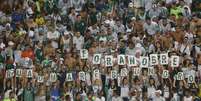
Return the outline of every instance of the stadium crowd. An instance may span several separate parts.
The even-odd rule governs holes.
[[[0,0],[0,101],[201,101],[201,0]],[[154,54],[158,58],[157,62],[152,66],[148,60],[153,61],[151,58],[145,61],[148,66],[140,66],[141,57],[150,57]],[[176,60],[176,65],[171,63],[162,64],[160,54],[166,54],[169,62],[172,56],[177,56]],[[135,65],[130,65],[129,56],[134,56],[137,62]],[[119,60],[119,55],[124,56],[122,64]],[[113,63],[107,63],[108,57]],[[101,59],[94,59],[94,54]]]

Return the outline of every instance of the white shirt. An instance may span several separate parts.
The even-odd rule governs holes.
[[[175,2],[178,3],[180,1],[178,0],[165,0],[167,5],[168,4]]]
[[[148,96],[149,98],[153,98],[155,94],[154,94],[156,90],[154,87],[148,87]],[[154,99],[154,101],[155,101],[155,100]]]
[[[98,93],[98,90],[99,92],[102,88],[102,87],[98,85],[95,85],[91,88],[93,88],[94,93]]]
[[[180,48],[180,52],[183,53],[187,53],[185,54],[190,55],[190,49],[189,45],[185,46],[187,45],[182,44]]]
[[[192,0],[184,0],[184,1],[189,7],[192,3]]]
[[[96,97],[95,101],[105,101],[105,98],[104,97],[98,98],[100,97]]]
[[[195,70],[190,69],[186,69],[186,71],[184,73],[184,77],[187,78],[189,77],[187,76],[194,75],[196,74]]]
[[[15,62],[17,63],[21,61],[21,51],[19,50],[15,50],[17,51],[14,51]]]
[[[135,48],[132,48],[132,49],[128,47],[127,49],[126,47],[126,54],[129,55],[135,55]]]
[[[101,99],[101,101],[105,101],[105,97],[102,96]]]
[[[89,29],[92,35],[96,35],[99,31],[99,27],[94,28],[91,26],[87,29]]]
[[[164,89],[164,96],[163,94],[164,98],[169,98],[170,94],[169,89],[169,87],[165,86]]]
[[[170,100],[173,101],[180,101],[180,98],[177,93],[174,93],[173,96],[174,97]]]
[[[185,37],[188,37],[189,42],[192,42],[193,40],[194,35],[191,33],[186,32],[185,35]]]
[[[133,0],[134,4],[134,7],[139,8],[139,7],[143,7],[144,5],[144,1],[146,0]]]
[[[201,52],[201,48],[197,46],[195,46],[196,53],[200,53]]]
[[[115,24],[114,27],[114,31],[117,33],[121,32],[125,32],[125,28],[123,24],[122,24],[119,26]]]
[[[163,24],[162,21],[159,22],[160,28],[161,29],[163,33],[167,32],[171,30],[171,25],[168,21],[166,25]]]
[[[193,97],[192,99],[192,96],[188,97],[184,96],[184,101],[192,101]]]
[[[128,97],[129,96],[128,93],[129,95],[129,90],[128,86],[123,86],[125,87],[121,87],[121,97]]]
[[[165,101],[165,98],[161,97],[162,96],[158,97],[156,95],[153,99],[153,101]]]
[[[88,86],[91,86],[91,77],[89,73],[88,72],[84,73],[86,74],[86,81]]]
[[[59,38],[60,33],[57,31],[53,31],[55,32],[47,32],[47,38],[50,39],[55,39]]]
[[[85,0],[72,0],[72,3],[75,8],[76,11],[81,11],[83,4],[84,6]]]
[[[95,101],[101,101],[101,99],[97,97],[96,96]]]
[[[154,16],[159,17],[160,13],[161,13],[161,9],[158,7],[159,8],[155,8],[155,11],[153,8],[149,10],[148,14],[150,18],[153,18]]]
[[[57,48],[59,47],[58,42],[54,41],[51,42],[52,47],[56,49]]]
[[[149,35],[153,35],[156,34],[157,31],[157,27],[159,25],[155,22],[151,22],[151,24],[149,25],[146,23],[144,23],[143,27],[145,32],[146,30]]]
[[[73,44],[76,44],[76,49],[79,50],[83,48],[84,41],[84,37],[82,36],[78,37],[73,37]]]
[[[64,49],[70,51],[68,50],[70,47],[70,43],[71,43],[70,39],[71,40],[70,38],[66,39],[63,37],[62,38],[62,39],[64,47],[63,46]]]
[[[123,101],[121,97],[112,97],[112,101]]]
[[[144,4],[145,8],[145,11],[148,11],[150,8],[151,10],[151,8],[153,4],[153,1],[155,0],[145,0],[145,6]]]
[[[136,96],[132,96],[134,97],[131,97],[130,101],[137,101]]]
[[[153,44],[149,45],[149,51],[148,52],[150,53],[155,51],[155,48]]]
[[[62,1],[64,0],[59,0],[58,6],[59,5],[58,7],[62,8],[62,12],[63,11],[65,7],[66,8],[72,7],[72,0],[66,0],[66,4],[65,2]],[[66,10],[66,9],[65,8],[65,10]]]
[[[4,98],[9,98],[9,93],[13,90],[7,90],[4,95]]]

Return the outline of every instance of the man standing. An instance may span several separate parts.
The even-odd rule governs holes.
[[[27,87],[24,89],[23,94],[23,101],[34,101],[34,88],[32,87],[30,82],[28,82]]]

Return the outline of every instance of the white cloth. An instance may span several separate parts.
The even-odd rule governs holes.
[[[123,86],[125,87],[121,87],[121,97],[129,97],[129,87],[127,86]]]

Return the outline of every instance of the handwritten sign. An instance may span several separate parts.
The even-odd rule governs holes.
[[[101,54],[94,54],[93,59],[93,64],[100,64],[101,62]]]

